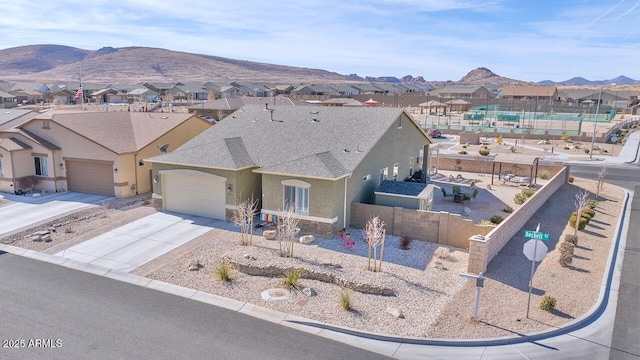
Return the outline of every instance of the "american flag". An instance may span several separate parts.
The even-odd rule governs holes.
[[[75,98],[76,100],[80,98],[81,96],[82,98],[83,92],[82,86],[80,83],[80,86],[75,95]]]

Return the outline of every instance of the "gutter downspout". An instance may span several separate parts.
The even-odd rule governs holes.
[[[135,190],[135,194],[133,195],[139,195],[138,188],[137,183],[138,185],[138,173],[137,168],[138,170],[139,162],[138,157],[139,153],[136,153],[134,159],[134,175],[136,183],[134,184],[136,185]]]
[[[344,192],[343,211],[343,228],[346,228],[346,223],[347,203],[347,181],[352,175],[353,174],[349,174],[346,178],[345,176],[344,185]]]

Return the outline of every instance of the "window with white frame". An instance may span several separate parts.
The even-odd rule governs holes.
[[[34,159],[35,171],[35,175],[40,176],[48,176],[47,162],[47,158],[45,157],[35,156]]]
[[[388,174],[388,168],[384,167],[386,168],[381,169],[379,175],[379,181],[380,185],[384,180],[387,180]]]
[[[285,209],[292,207],[296,213],[304,215],[309,215],[309,192],[310,184],[299,180],[285,180],[281,182],[283,186],[283,204]]]

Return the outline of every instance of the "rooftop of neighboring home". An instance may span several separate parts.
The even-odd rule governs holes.
[[[470,94],[474,93],[480,89],[485,87],[481,85],[447,85],[442,88],[435,91],[439,94]]]
[[[169,131],[191,118],[194,114],[174,113],[150,113],[128,112],[75,112],[51,111],[33,118],[39,120],[44,119],[52,121],[84,137],[93,141],[118,154],[130,153],[138,151]],[[199,117],[199,121],[207,122]]]
[[[533,97],[537,96],[542,97],[552,97],[556,94],[557,88],[556,86],[536,85],[508,85],[503,87],[501,91],[501,96],[526,96]]]
[[[386,132],[404,114],[402,109],[323,107],[316,108],[287,106],[255,106],[247,105],[232,114],[219,124],[205,131],[171,153],[158,155],[149,161],[187,164],[195,166],[236,170],[253,167],[261,167],[257,172],[335,179],[346,176],[353,171]],[[408,122],[414,122],[406,114]],[[429,141],[425,133],[425,143]],[[416,130],[422,132],[415,124]]]
[[[14,108],[12,109],[6,109],[0,110],[0,131],[3,131],[18,127],[21,124],[26,122],[40,114],[32,110],[18,109]]]
[[[264,107],[267,103],[270,105],[299,106],[308,106],[312,105],[303,101],[288,98],[288,97],[279,95],[275,97],[235,97],[227,98],[227,97],[206,102],[202,104],[194,105],[189,107],[190,110],[197,110],[201,109],[210,110],[236,110],[245,105],[261,105]]]

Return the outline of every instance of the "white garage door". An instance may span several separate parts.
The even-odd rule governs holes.
[[[111,196],[115,196],[114,188],[113,163],[85,161],[81,160],[66,160],[67,176],[67,186],[69,191],[74,191],[93,194],[97,194]]]
[[[219,219],[225,219],[225,211],[226,199],[225,190],[226,178],[215,175],[193,170],[166,170],[159,173],[162,175],[163,187],[163,198],[164,206],[167,211],[171,211]]]

